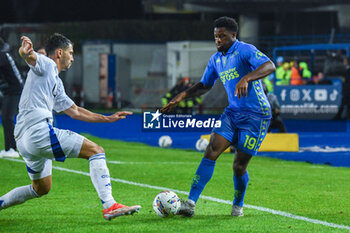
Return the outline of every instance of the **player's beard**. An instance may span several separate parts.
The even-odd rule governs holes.
[[[217,47],[217,51],[220,52],[224,52],[224,53],[228,51],[229,47],[227,49],[226,47],[228,46],[223,45],[219,47]]]
[[[232,46],[233,42],[231,43],[222,44],[219,48],[217,45],[217,51],[220,52],[226,53],[230,48]]]
[[[217,47],[217,51],[220,52],[226,51],[225,50],[223,46],[219,46],[221,47]]]
[[[70,62],[64,67],[65,68],[61,70],[65,71],[67,70],[71,67],[72,63],[72,62]]]

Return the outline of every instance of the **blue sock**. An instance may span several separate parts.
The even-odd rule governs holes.
[[[193,179],[189,196],[188,200],[189,199],[195,202],[197,202],[198,199],[205,186],[211,178],[213,174],[216,162],[216,161],[211,160],[204,158],[203,158],[197,170],[194,178]]]
[[[245,174],[240,177],[233,176],[234,186],[235,191],[233,204],[236,205],[243,207],[243,203],[246,190],[249,179],[249,177],[248,170]]]

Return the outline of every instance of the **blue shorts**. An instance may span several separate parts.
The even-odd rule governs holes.
[[[221,116],[221,127],[212,129],[214,130],[212,131],[224,137],[234,145],[239,150],[246,153],[250,155],[256,155],[267,133],[270,122],[270,119],[265,119],[257,117],[243,113],[235,112],[225,109],[224,113]]]

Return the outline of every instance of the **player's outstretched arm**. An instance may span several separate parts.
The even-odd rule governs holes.
[[[239,95],[238,96],[238,98],[245,97],[247,97],[248,87],[248,82],[254,81],[265,77],[270,74],[274,72],[276,68],[275,69],[275,65],[270,61],[268,61],[258,67],[257,69],[249,73],[243,77],[241,79],[236,85],[235,92],[235,96]]]
[[[171,112],[173,109],[175,107],[183,100],[187,98],[189,98],[199,96],[205,93],[211,89],[211,87],[209,86],[207,86],[200,82],[199,82],[195,84],[195,85],[188,89],[180,93],[176,96],[166,105],[161,109],[161,112]]]
[[[180,93],[176,96],[167,104],[161,109],[161,112],[171,112],[182,100],[186,98],[186,91],[184,91]]]
[[[37,56],[35,52],[34,53],[33,44],[29,37],[23,36],[21,37],[22,43],[22,44],[20,48],[19,49],[19,53],[22,58],[29,64],[33,66],[37,65],[36,64],[37,58]]]
[[[65,110],[65,114],[69,115],[71,118],[87,122],[104,123],[110,123],[115,122],[119,120],[124,119],[129,115],[132,115],[132,112],[125,111],[117,112],[111,115],[107,116],[100,114],[94,113],[86,109],[73,104],[69,109]]]

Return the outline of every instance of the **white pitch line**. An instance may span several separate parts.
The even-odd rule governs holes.
[[[107,163],[113,164],[130,165],[147,165],[160,164],[179,165],[184,165],[189,164],[187,165],[195,164],[199,165],[199,162],[189,162],[191,161],[186,162],[182,161],[182,162],[171,161],[165,162],[155,161],[151,162],[147,161],[134,162],[128,161],[111,161],[107,160]],[[273,167],[279,167],[294,168],[297,166],[295,165],[276,165]],[[321,169],[330,168],[325,166],[324,167],[320,166],[311,166],[307,168]]]
[[[121,161],[111,161],[107,160],[108,163],[115,164],[121,164],[140,165],[144,165],[161,164],[166,164],[175,165],[192,164],[199,164],[199,162],[169,162],[162,162],[158,161],[150,162],[137,162]]]
[[[270,213],[275,215],[279,215],[285,217],[312,223],[326,226],[334,228],[350,230],[350,226],[338,224],[333,223],[315,219],[312,219],[307,217],[295,215],[287,212],[276,210],[271,209],[247,204],[244,204],[244,207]],[[111,177],[111,180],[117,182],[142,187],[159,190],[169,190],[186,195],[189,195],[189,193],[184,191],[168,188],[164,187],[145,184],[124,180]],[[216,202],[226,204],[232,205],[232,201],[228,200],[225,200],[213,197],[201,195],[200,198],[207,200]],[[53,165],[53,169],[82,175],[89,176],[89,173],[70,169],[54,166]],[[26,163],[22,160],[8,158],[4,158],[4,159],[17,162]]]

